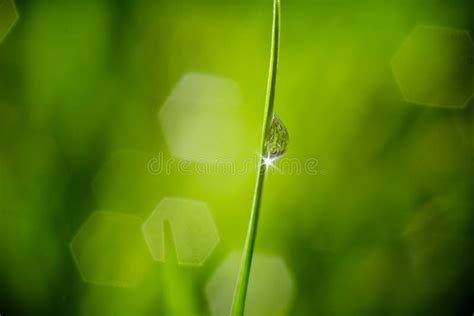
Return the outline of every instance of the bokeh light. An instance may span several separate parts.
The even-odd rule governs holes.
[[[249,281],[245,315],[259,315],[263,316],[268,315],[284,315],[288,308],[294,293],[294,284],[287,266],[284,260],[280,257],[273,255],[265,255],[257,253],[253,259],[252,268]],[[206,287],[206,295],[208,300],[212,315],[228,315],[230,311],[242,254],[241,252],[234,251],[221,263],[211,277]]]
[[[245,135],[239,113],[239,107],[242,101],[241,93],[237,84],[231,80],[207,74],[189,73],[182,77],[161,108],[159,113],[159,117],[166,141],[172,154],[177,158],[194,161],[213,161],[220,158],[235,158],[239,152],[239,138]]]
[[[139,284],[145,272],[146,261],[147,256],[145,244],[140,232],[140,228],[142,222],[140,218],[120,213],[108,212],[94,212],[90,217],[82,226],[70,244],[71,251],[77,267],[84,281],[102,285],[125,287],[135,286]]]
[[[165,261],[165,222],[169,223],[170,226],[178,263],[185,265],[202,265],[217,245],[219,241],[219,235],[211,213],[208,207],[204,202],[180,198],[167,197],[162,200],[144,223],[142,228],[144,236],[151,254],[156,261]]]
[[[392,65],[395,76],[402,92],[408,102],[432,106],[457,108],[465,106],[474,93],[474,45],[468,31],[436,26],[418,25],[402,44],[392,60]]]
[[[14,25],[18,19],[18,13],[15,4],[13,0],[0,0],[0,43],[2,42]]]

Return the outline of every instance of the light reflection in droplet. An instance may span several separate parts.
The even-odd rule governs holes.
[[[265,141],[264,156],[265,156],[264,161],[266,165],[271,165],[272,161],[277,159],[281,157],[286,151],[288,146],[289,141],[289,137],[288,132],[285,126],[281,120],[274,114],[271,123],[269,132]]]

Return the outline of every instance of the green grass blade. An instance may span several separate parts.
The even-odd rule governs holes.
[[[234,316],[240,316],[244,315],[246,297],[252,260],[257,231],[264,181],[266,172],[266,166],[261,158],[259,161],[258,171],[252,206],[243,254],[233,302],[231,314]],[[261,155],[264,156],[264,144],[269,132],[273,114],[276,85],[280,30],[280,0],[274,0],[273,16],[272,37],[270,56],[270,62],[264,113],[264,122],[262,130]]]

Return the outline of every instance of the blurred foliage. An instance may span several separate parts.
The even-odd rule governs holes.
[[[143,1],[86,0],[82,1],[16,1],[20,18],[0,44],[0,314],[5,315],[30,314],[99,315],[190,315],[211,313],[204,291],[209,278],[231,251],[242,247],[251,204],[255,173],[240,175],[149,175],[146,162],[160,153],[172,157],[157,115],[178,81],[188,73],[203,73],[234,80],[242,92],[238,116],[247,131],[234,145],[240,153],[238,159],[254,155],[259,139],[267,75],[272,1]],[[473,211],[474,105],[472,100],[462,109],[442,109],[406,103],[389,64],[402,43],[418,24],[456,28],[474,34],[474,4],[468,0],[376,1],[282,1],[282,31],[279,73],[275,109],[290,133],[288,158],[318,158],[318,175],[270,174],[265,185],[257,250],[283,257],[294,280],[295,293],[289,315],[469,315],[473,313]],[[169,195],[205,201],[213,214],[221,242],[201,267],[178,266],[172,255],[163,263],[147,263],[142,282],[137,287],[119,288],[84,283],[71,255],[70,242],[94,211],[120,212],[145,220],[161,200]]]

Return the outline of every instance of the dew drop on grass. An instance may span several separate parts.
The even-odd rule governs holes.
[[[289,136],[286,128],[280,119],[275,115],[273,116],[268,135],[265,141],[265,146],[264,151],[265,157],[268,157],[272,159],[278,159],[286,152],[289,140]]]

